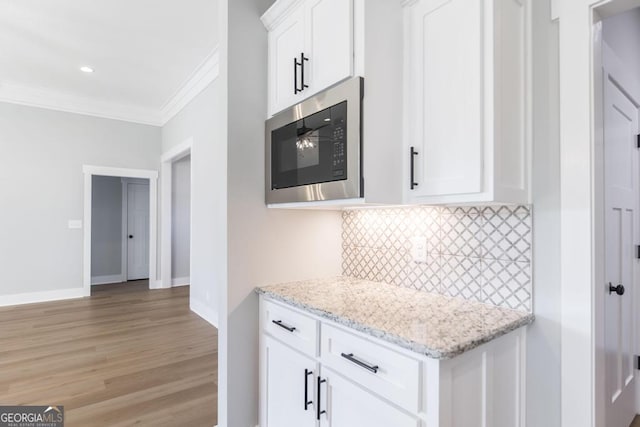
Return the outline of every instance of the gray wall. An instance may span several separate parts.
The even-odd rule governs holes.
[[[107,276],[122,275],[122,182],[120,177],[93,176],[92,183],[92,230],[91,267],[92,279],[101,276]]]
[[[640,76],[640,51],[637,44],[640,40],[640,8],[636,8],[624,13],[607,18],[602,21],[602,35],[603,39],[616,54],[630,71],[633,76]]]
[[[226,140],[223,134],[222,82],[219,78],[213,82],[162,128],[162,152],[165,152],[188,139],[193,138],[191,157],[192,180],[191,185],[191,217],[192,235],[191,240],[190,306],[213,324],[218,325],[221,289],[226,286]]]
[[[527,340],[527,427],[559,427],[561,422],[560,403],[560,349],[560,188],[559,98],[558,23],[550,21],[550,0],[533,0],[533,98],[534,118],[532,191],[533,195],[533,286],[535,322],[530,326]]]
[[[190,269],[189,265],[190,259],[190,214],[191,192],[190,174],[191,172],[191,158],[188,156],[172,164],[172,274],[172,278],[184,279],[189,277],[190,273]]]
[[[0,103],[0,192],[4,209],[0,210],[0,258],[3,267],[0,295],[77,288],[83,287],[82,278],[82,229],[68,229],[67,222],[71,219],[83,219],[83,164],[142,169],[158,170],[160,153],[160,129],[156,127],[4,103]]]
[[[258,300],[254,290],[259,285],[340,274],[341,241],[339,212],[280,210],[266,208],[264,201],[264,122],[266,118],[267,94],[267,33],[259,18],[271,4],[272,0],[221,0],[221,15],[229,20],[221,39],[221,81],[226,82],[228,164],[228,196],[227,200],[228,218],[228,283],[226,289],[226,312],[221,316],[219,368],[220,426],[249,426],[257,425],[258,409]]]

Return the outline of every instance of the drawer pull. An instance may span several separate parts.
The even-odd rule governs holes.
[[[353,353],[346,354],[341,352],[341,356],[346,359],[353,363],[370,371],[370,372],[377,373],[379,366],[375,365],[370,365],[356,358],[353,354]]]
[[[272,323],[276,324],[276,325],[281,327],[281,328],[285,329],[290,332],[294,332],[296,329],[295,327],[289,326],[285,324],[280,320],[273,320]]]

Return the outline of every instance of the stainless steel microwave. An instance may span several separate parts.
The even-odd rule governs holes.
[[[266,122],[266,204],[273,204],[363,198],[361,123],[364,80],[360,77],[355,77],[318,94],[274,116]]]

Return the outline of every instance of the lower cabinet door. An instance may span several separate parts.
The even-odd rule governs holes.
[[[266,424],[262,427],[312,427],[316,425],[315,397],[316,381],[318,374],[316,362],[276,340],[268,336],[263,336],[265,362],[262,374],[264,407],[263,417]]]
[[[317,387],[318,380],[316,377],[316,385],[319,393],[318,398],[320,413],[320,427],[421,427],[421,421],[416,417],[408,414],[373,394],[358,386],[331,370],[323,367],[321,373],[319,387]]]

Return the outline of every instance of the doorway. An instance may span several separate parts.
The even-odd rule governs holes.
[[[92,239],[91,262],[91,285],[100,285],[118,283],[149,278],[149,180],[93,175],[92,180],[92,214],[91,235]]]
[[[596,321],[602,325],[596,329],[596,352],[602,379],[596,387],[596,399],[601,400],[602,418],[607,427],[629,427],[640,410],[635,354],[638,354],[637,324],[640,319],[636,313],[637,301],[638,259],[640,244],[640,136],[639,114],[640,100],[640,52],[637,48],[637,42],[640,38],[640,7],[603,18],[594,26],[594,41],[594,114],[596,126],[594,176],[595,186],[595,221]]]
[[[148,288],[153,289],[159,287],[157,276],[157,171],[101,167],[84,165],[83,170],[85,175],[84,202],[84,241],[83,280],[85,295],[91,295],[91,285],[124,282],[130,280],[148,279]]]
[[[171,286],[185,286],[190,284],[190,261],[191,255],[190,251],[191,231],[191,198],[190,194],[191,180],[191,156],[189,155],[172,163],[172,209],[171,240],[172,240],[171,281]]]
[[[190,138],[167,152],[161,158],[161,205],[162,261],[161,266],[162,287],[166,288],[191,284],[191,207],[192,203],[191,196],[192,169],[191,162],[192,138]]]

